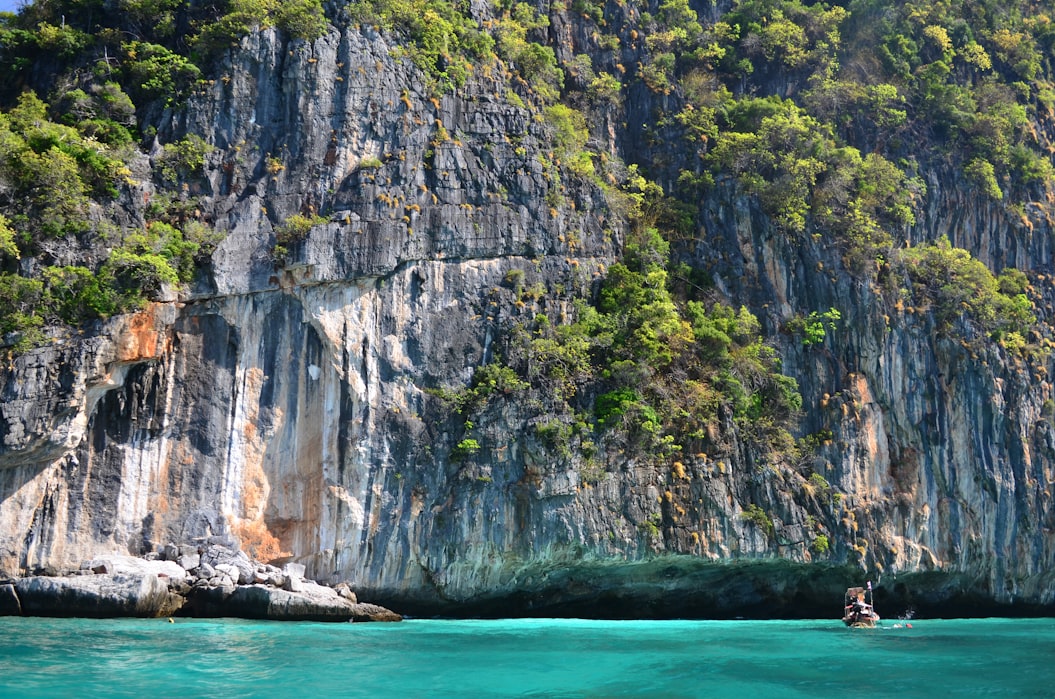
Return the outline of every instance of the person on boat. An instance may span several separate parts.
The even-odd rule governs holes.
[[[857,596],[852,605],[854,615],[857,620],[863,617],[867,618],[872,616],[872,607],[865,600],[865,595],[863,591],[858,593]]]

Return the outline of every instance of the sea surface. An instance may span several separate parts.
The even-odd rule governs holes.
[[[913,620],[910,627],[889,622],[873,630],[845,629],[838,620],[777,621],[410,620],[391,624],[337,624],[258,622],[239,620],[94,620],[0,617],[0,697],[298,697],[482,697],[811,697],[1055,697],[1055,619]]]

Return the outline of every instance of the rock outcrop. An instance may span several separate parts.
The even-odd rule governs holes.
[[[801,388],[806,409],[797,436],[825,434],[810,465],[824,483],[811,485],[797,468],[754,462],[732,435],[720,454],[681,454],[676,468],[615,447],[591,456],[564,453],[541,436],[546,395],[495,396],[475,419],[473,454],[458,451],[466,426],[436,394],[463,389],[499,353],[500,339],[523,321],[563,322],[617,258],[625,223],[598,183],[552,169],[547,126],[505,95],[512,84],[500,74],[478,74],[459,90],[433,95],[411,61],[394,58],[394,39],[367,26],[341,25],[310,45],[270,30],[254,33],[228,54],[225,75],[159,124],[159,139],[200,133],[212,147],[203,176],[184,192],[188,211],[226,234],[196,285],[181,296],[17,357],[0,374],[0,572],[15,576],[60,572],[115,549],[138,555],[157,551],[187,574],[182,582],[101,562],[105,576],[31,577],[0,587],[0,608],[34,614],[56,598],[88,613],[169,609],[172,583],[187,597],[183,612],[297,619],[383,617],[387,613],[248,558],[302,565],[304,575],[332,585],[347,579],[361,596],[416,614],[576,613],[604,616],[833,614],[847,584],[873,577],[880,606],[928,605],[933,609],[1055,610],[1055,431],[1051,361],[1028,368],[998,351],[939,335],[926,309],[905,307],[859,279],[824,240],[793,245],[749,199],[718,184],[702,203],[702,227],[678,252],[712,275],[715,292],[753,309]],[[1009,212],[961,195],[934,182],[911,238],[942,230],[995,267],[1010,261],[1034,274],[1048,302],[1037,307],[1040,321],[1051,324],[1052,231],[1049,222],[1016,223]],[[794,312],[837,306],[845,310],[839,333],[810,348],[780,332]],[[278,230],[292,215],[322,216],[305,236],[276,249]],[[640,87],[617,123],[651,121],[652,98]],[[236,541],[249,555],[230,555],[230,547],[163,550],[163,541]],[[152,193],[147,185],[123,202],[133,216]],[[564,14],[557,26],[571,37],[583,32]],[[769,524],[748,515],[764,502]]]
[[[31,576],[0,584],[0,615],[79,617],[163,617],[167,616],[228,617],[282,621],[401,621],[401,615],[378,605],[361,603],[346,584],[331,588],[303,578],[304,566],[289,564],[282,569],[252,561],[243,552],[212,544],[201,555],[188,553],[194,546],[165,546],[163,554],[177,556],[181,562],[108,554],[85,563],[79,570],[65,576]]]
[[[35,576],[16,580],[13,585],[21,615],[31,616],[59,616],[105,618],[110,617],[159,617],[174,615],[182,606],[183,598],[170,591],[168,583],[156,575],[115,573],[82,575],[67,577],[51,577]]]

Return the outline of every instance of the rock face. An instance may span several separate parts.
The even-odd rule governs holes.
[[[938,336],[927,315],[888,306],[879,290],[861,286],[824,245],[795,250],[748,201],[716,192],[703,225],[708,242],[690,253],[713,271],[717,288],[751,306],[773,338],[793,309],[841,307],[846,317],[838,334],[818,349],[783,339],[784,371],[799,381],[807,408],[801,434],[831,430],[818,465],[839,499],[748,461],[734,448],[726,459],[684,455],[684,476],[620,453],[605,454],[605,476],[588,481],[581,458],[554,454],[531,428],[537,413],[513,399],[490,403],[477,427],[485,453],[472,459],[455,459],[453,421],[430,390],[467,386],[476,368],[493,360],[503,310],[523,304],[506,282],[512,271],[545,290],[548,312],[572,312],[569,289],[585,293],[616,255],[622,225],[595,184],[569,181],[562,191],[539,162],[547,134],[529,112],[494,96],[508,89],[501,76],[479,76],[458,92],[432,97],[410,62],[393,60],[389,40],[367,28],[344,27],[308,45],[265,30],[242,41],[225,77],[163,125],[168,136],[199,132],[216,148],[193,192],[202,218],[227,232],[204,279],[183,298],[107,322],[94,337],[62,341],[16,358],[0,379],[0,572],[64,572],[106,550],[145,554],[165,542],[214,537],[238,542],[258,559],[302,564],[308,576],[324,582],[353,581],[359,594],[414,613],[572,613],[593,598],[597,615],[774,614],[833,609],[846,585],[874,575],[891,605],[977,601],[1050,610],[1055,602],[1055,430],[1050,373],[1025,374],[1013,362]],[[961,199],[935,182],[917,231],[941,229],[995,268],[1007,263],[1051,274],[1051,229],[1041,222],[1029,233],[992,207]],[[206,607],[220,597],[251,615],[306,619],[375,613],[339,595],[292,597],[296,590],[261,590],[251,567],[204,552],[174,551],[173,565],[231,581],[191,601]],[[116,572],[108,606],[152,613],[166,608],[157,576]],[[93,576],[26,579],[23,609],[50,595],[76,597]],[[291,214],[325,212],[327,218],[277,256],[275,232]],[[742,515],[752,502],[767,502],[771,533]],[[828,551],[810,550],[807,532],[819,524],[832,540]],[[748,576],[736,561],[756,561]]]
[[[182,606],[183,598],[171,592],[167,583],[154,574],[126,574],[120,573],[66,577],[30,577],[17,580],[14,586],[21,614],[35,616],[66,616],[104,618],[109,617],[159,617],[172,615]]]

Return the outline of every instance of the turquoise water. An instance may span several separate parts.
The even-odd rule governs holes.
[[[255,622],[236,620],[83,620],[0,617],[0,697],[380,697],[930,697],[952,696],[1047,697],[1055,695],[1055,619],[918,620],[912,628],[846,629],[837,621],[664,621],[510,620],[488,621],[411,620],[395,624],[330,624]]]

